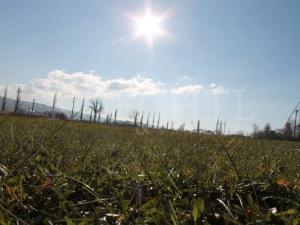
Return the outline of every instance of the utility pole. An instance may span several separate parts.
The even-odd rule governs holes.
[[[200,120],[198,120],[197,127],[197,133],[200,134]]]

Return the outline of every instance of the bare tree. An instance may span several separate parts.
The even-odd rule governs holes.
[[[152,120],[152,128],[154,128],[155,118],[155,116],[156,112],[154,112]]]
[[[8,88],[7,85],[4,89],[4,93],[2,101],[1,111],[4,111],[5,110],[7,97]]]
[[[114,122],[116,125],[117,119],[118,110],[116,109],[114,113]]]
[[[184,131],[185,129],[185,123],[184,123],[181,125],[180,126],[178,129],[178,131]]]
[[[223,121],[221,121],[219,127],[218,134],[220,135],[224,134],[222,133],[223,131]]]
[[[73,119],[74,113],[75,99],[75,97],[73,97],[72,106],[71,119]]]
[[[85,103],[85,99],[83,97],[81,108],[80,120],[84,119],[83,118],[83,115]]]
[[[31,115],[33,115],[35,103],[35,99],[34,98],[32,103],[31,110]]]
[[[55,111],[57,100],[57,93],[55,93],[53,98],[52,113],[52,118],[55,118]]]
[[[217,119],[216,129],[215,133],[217,134],[219,129],[219,119]]]
[[[168,120],[166,127],[167,131],[169,127],[169,122]]]
[[[94,118],[93,120],[95,123],[98,112],[99,99],[98,97],[95,99],[90,100],[90,106],[89,106],[93,113],[94,113]]]
[[[133,110],[133,111],[129,113],[129,118],[133,120],[134,127],[135,126],[137,126],[138,120],[139,111],[135,110]]]
[[[264,129],[264,133],[267,137],[269,135],[272,130],[270,123],[269,122],[265,125]]]
[[[92,122],[92,118],[93,110],[91,110],[90,115],[89,121]]]
[[[174,129],[173,122],[172,120],[171,122],[171,130],[173,130]]]
[[[21,93],[22,91],[20,87],[18,87],[17,90],[17,92],[15,104],[14,112],[17,113],[19,110],[21,98]]]
[[[159,111],[157,124],[157,130],[159,128],[160,122],[160,113]]]
[[[98,113],[98,117],[97,122],[100,123],[101,121],[101,113]]]
[[[94,115],[93,121],[96,122],[97,115],[99,112],[100,105],[103,105],[102,101],[98,96],[96,99],[92,99],[90,102],[90,109],[93,111]]]
[[[101,121],[101,115],[104,110],[104,105],[102,99],[99,104],[98,113],[98,123],[102,122]]]
[[[143,125],[144,111],[141,116],[140,123],[140,127],[144,126]]]
[[[256,124],[255,124],[253,124],[253,137],[256,138],[259,136],[259,131],[260,133],[259,128]]]
[[[150,112],[149,110],[147,118],[146,127],[149,127],[150,113]]]
[[[293,131],[291,122],[287,122],[285,126],[283,134],[285,138],[290,139],[293,137]]]
[[[137,122],[139,113],[137,110],[134,115],[134,126],[136,127],[137,126]]]

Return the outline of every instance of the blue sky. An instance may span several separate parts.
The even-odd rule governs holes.
[[[72,96],[91,98],[99,95],[104,98],[107,114],[119,107],[120,115],[125,118],[133,110],[161,112],[163,122],[174,120],[176,125],[186,122],[190,127],[195,126],[190,122],[200,119],[203,128],[212,129],[217,119],[227,120],[228,127],[232,132],[240,130],[250,131],[253,123],[263,126],[268,121],[275,127],[282,127],[291,110],[300,99],[297,92],[300,82],[300,2],[296,0],[177,0],[155,0],[146,2],[139,0],[112,0],[108,1],[92,0],[10,1],[0,0],[0,86],[9,85],[12,97],[14,85],[21,85],[24,90],[24,98],[30,99],[35,95],[38,101],[48,103],[56,90],[60,96],[59,107],[70,107]],[[143,38],[132,40],[133,24],[128,15],[139,15],[143,13],[146,3],[151,6],[153,13],[160,15],[168,12],[169,17],[162,23],[170,38],[156,37],[153,46],[149,47]]]

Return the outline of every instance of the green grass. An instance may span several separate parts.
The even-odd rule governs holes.
[[[249,138],[212,136],[200,135],[184,132],[139,129],[83,123],[30,118],[5,117],[1,116],[0,124],[0,224],[153,224],[300,224],[300,144],[295,142],[256,140]]]

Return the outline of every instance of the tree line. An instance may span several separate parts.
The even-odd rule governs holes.
[[[86,102],[85,98],[82,99],[80,109],[77,113],[74,108],[75,108],[76,99],[77,98],[73,97],[72,102],[72,106],[71,113],[69,119],[73,119],[78,118],[82,121],[87,121],[84,117],[86,109],[88,107],[89,113],[89,122],[99,123],[104,122],[114,124],[121,122],[117,120],[118,114],[118,108],[112,113],[107,113],[106,118],[103,118],[104,111],[105,109],[103,100],[99,97],[90,100],[88,106],[86,106]],[[161,118],[160,111],[157,115],[154,111],[151,124],[150,117],[150,112],[149,112],[145,123],[144,119],[145,119],[144,113],[145,112],[141,113],[136,110],[130,113],[129,117],[133,119],[132,124],[135,127],[160,128],[164,128],[169,129],[169,121],[165,127],[161,125],[160,116]],[[55,93],[53,97],[51,111],[43,113],[47,116],[51,118],[64,119],[68,119],[68,116],[61,112],[57,112],[57,93]],[[25,113],[26,111],[20,107],[21,105],[21,96],[22,90],[19,86],[16,91],[16,95],[13,112],[16,113]],[[1,111],[5,111],[9,109],[7,108],[8,92],[8,87],[4,87],[4,93],[2,98]],[[32,102],[31,107],[27,109],[27,114],[32,115],[36,115],[35,107],[36,105],[36,99],[33,99]],[[171,129],[173,129],[173,122],[171,122]]]
[[[295,121],[288,121],[283,129],[278,129],[274,130],[268,122],[262,130],[257,125],[253,124],[253,130],[252,135],[254,138],[284,140],[300,140],[300,124],[297,123],[297,110]],[[164,124],[161,123],[161,116],[160,112],[152,114],[152,119],[149,111],[146,116],[144,112],[140,112],[136,110],[129,114],[129,116],[132,120],[130,125],[136,127],[143,127],[157,129],[169,129],[174,130],[173,121],[169,122],[169,121]],[[105,109],[103,100],[99,97],[90,100],[88,105],[89,113],[89,122],[100,123],[120,124],[122,122],[117,120],[118,114],[118,108],[112,113],[107,113],[106,118],[103,118],[104,111]],[[84,117],[85,114],[86,102],[85,98],[82,99],[80,109],[77,113],[74,111],[76,100],[73,96],[71,114],[69,119],[73,119],[78,118],[82,121],[87,121]],[[61,112],[57,112],[56,108],[57,100],[57,93],[54,93],[51,112],[45,112],[45,115],[52,118],[63,119],[68,119],[68,116]],[[21,107],[21,99],[22,89],[17,86],[16,92],[16,96],[13,109],[13,113],[24,113],[24,111]],[[215,131],[203,131],[211,134],[222,135],[226,135],[226,122],[218,119],[216,125]],[[8,87],[6,86],[3,94],[1,107],[1,111],[7,111]],[[31,106],[26,112],[30,115],[35,115],[35,111],[36,99],[33,99]],[[196,129],[193,131],[199,134],[203,132],[200,127],[200,120],[198,120]],[[185,131],[185,122],[177,130]]]
[[[255,138],[264,139],[283,140],[295,140],[300,141],[300,127],[298,123],[288,121],[283,129],[272,129],[271,124],[269,123],[266,124],[263,129],[259,129],[259,127],[258,126],[254,124],[253,127],[253,131],[252,136]]]

